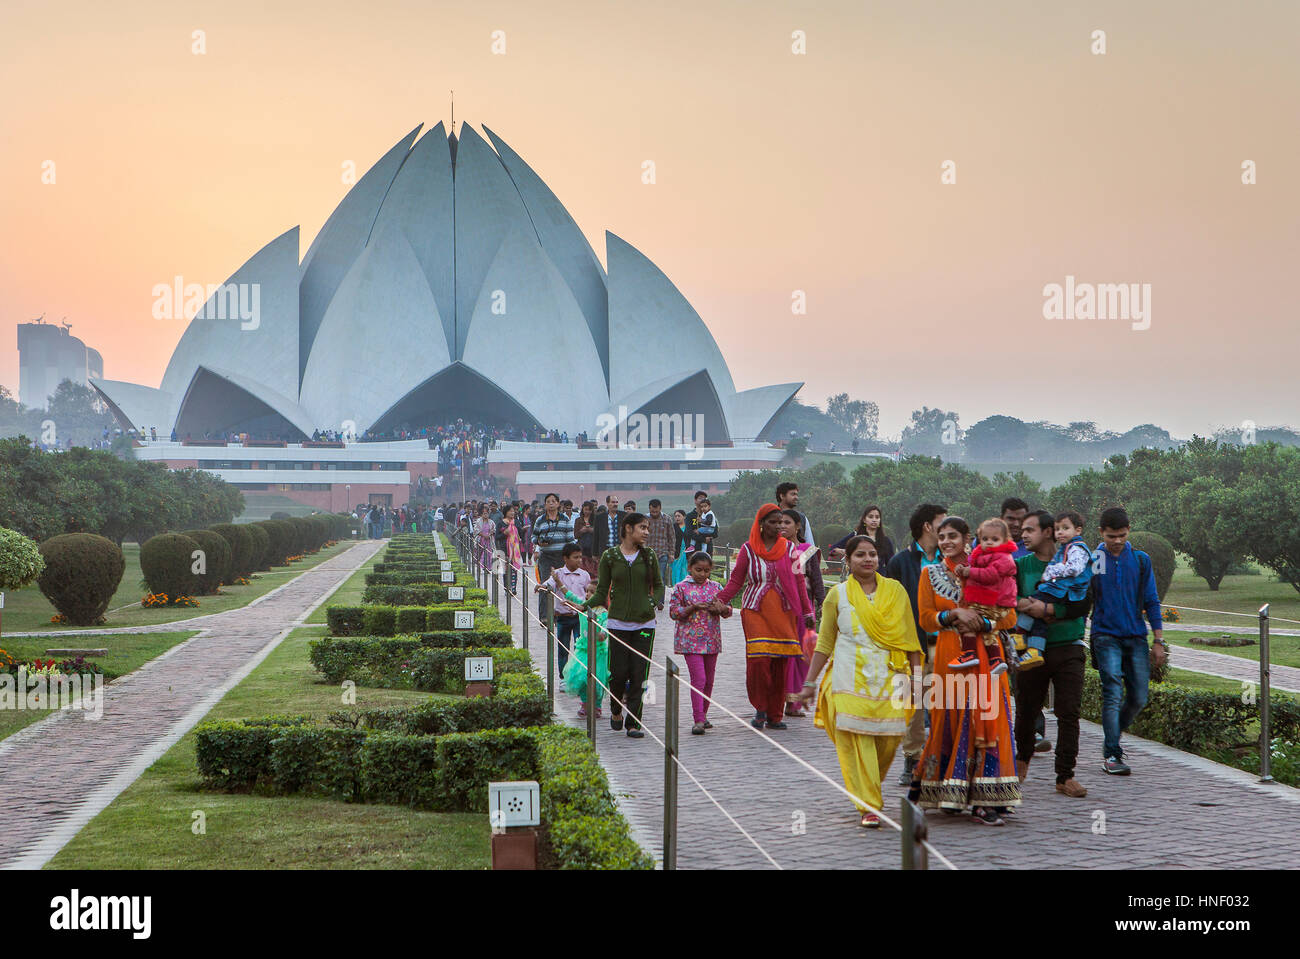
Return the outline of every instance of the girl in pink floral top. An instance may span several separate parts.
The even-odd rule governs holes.
[[[694,724],[692,734],[702,734],[713,725],[707,721],[708,700],[703,697],[712,695],[717,656],[721,650],[721,617],[731,615],[732,607],[717,600],[722,585],[711,579],[712,558],[703,551],[692,552],[688,567],[688,577],[677,584],[671,596],[669,614],[676,623],[673,652],[684,656],[689,670]]]

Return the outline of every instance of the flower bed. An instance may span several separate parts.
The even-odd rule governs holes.
[[[182,596],[170,597],[164,593],[150,593],[141,599],[141,606],[147,609],[172,607],[176,608],[185,607],[198,607],[200,604],[198,600],[191,596]]]

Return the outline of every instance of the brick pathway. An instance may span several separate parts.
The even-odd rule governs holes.
[[[1053,753],[1037,755],[1024,788],[1025,802],[1004,827],[992,828],[935,812],[926,815],[932,844],[959,868],[1300,868],[1300,790],[1280,785],[1260,786],[1254,776],[1155,743],[1125,736],[1125,753],[1134,771],[1131,777],[1110,777],[1101,772],[1101,727],[1083,722],[1077,778],[1090,790],[1086,799],[1069,799],[1054,792]],[[752,729],[711,709],[715,729],[701,737],[690,735],[689,691],[682,690],[680,760],[783,868],[898,868],[901,842],[895,830],[864,831],[845,797],[761,739]],[[664,754],[654,739],[631,740],[601,722],[597,745],[617,796],[640,842],[658,858],[661,854]],[[683,773],[680,777],[678,868],[774,868]],[[753,715],[745,694],[743,645],[738,616],[724,622],[724,651],[719,660],[714,697],[744,718]],[[843,783],[829,736],[806,719],[789,719],[789,730],[767,732],[835,781]],[[903,790],[894,783],[903,761],[898,757],[885,782],[885,813],[897,820]],[[646,708],[647,727],[662,739],[665,725],[661,670],[651,672],[660,682],[659,702]],[[660,664],[671,647],[672,625],[661,613],[654,654]],[[577,702],[561,695],[556,708],[560,721],[586,728],[576,717]],[[530,637],[544,669],[545,659],[535,622]],[[1245,660],[1197,651],[1247,668],[1258,668]],[[1191,653],[1179,650],[1179,666],[1190,667]],[[1048,735],[1055,739],[1055,720],[1048,714]],[[520,617],[513,616],[518,642]]]
[[[38,868],[193,726],[235,685],[383,544],[382,540],[359,542],[245,607],[166,626],[170,630],[202,626],[202,632],[104,688],[103,718],[87,721],[79,710],[59,712],[0,741],[0,808],[3,812],[5,842],[0,848],[0,868]]]

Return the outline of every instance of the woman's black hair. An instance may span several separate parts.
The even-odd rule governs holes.
[[[961,516],[947,516],[939,525],[938,530],[950,527],[955,528],[964,537],[970,536],[970,530],[966,521]]]
[[[627,529],[647,520],[647,515],[633,512],[624,514],[619,522],[618,531],[620,545]],[[652,573],[651,569],[653,565],[645,555],[647,548],[643,546],[638,548],[638,558],[644,558],[646,566],[646,583],[647,593],[652,592]]]
[[[797,538],[799,543],[805,542],[803,529],[804,527],[804,517],[799,511],[792,508],[788,508],[780,511],[785,515],[791,518],[795,525]]]
[[[692,567],[701,561],[707,561],[712,563],[712,558],[710,554],[701,550],[692,553],[688,561],[688,568]]]
[[[866,507],[860,515],[860,519],[855,531],[855,535],[866,535],[865,518],[868,513],[874,510],[881,514],[881,523],[879,529],[883,533],[883,513],[878,505],[873,504]]]

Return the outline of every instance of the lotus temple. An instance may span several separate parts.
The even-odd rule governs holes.
[[[455,420],[596,435],[604,423],[676,416],[699,425],[689,443],[646,445],[624,428],[609,433],[623,442],[577,445],[500,442],[489,457],[489,469],[524,497],[549,489],[566,495],[723,489],[739,469],[770,467],[783,454],[767,442],[766,431],[803,384],[788,383],[737,392],[725,360],[698,313],[653,262],[623,239],[607,231],[605,267],[565,208],[537,174],[495,133],[462,125],[457,136],[440,123],[421,137],[419,126],[390,149],[351,187],[300,260],[298,226],[273,239],[239,268],[191,319],[157,388],[96,378],[90,380],[125,428],[143,435],[137,457],[212,470],[247,491],[278,492],[319,508],[340,508],[343,486],[356,501],[404,503],[404,485],[437,472],[437,458],[422,439],[328,445],[311,442],[315,431],[386,434]],[[227,307],[254,291],[255,316]],[[220,440],[233,435],[278,439],[239,443]]]

